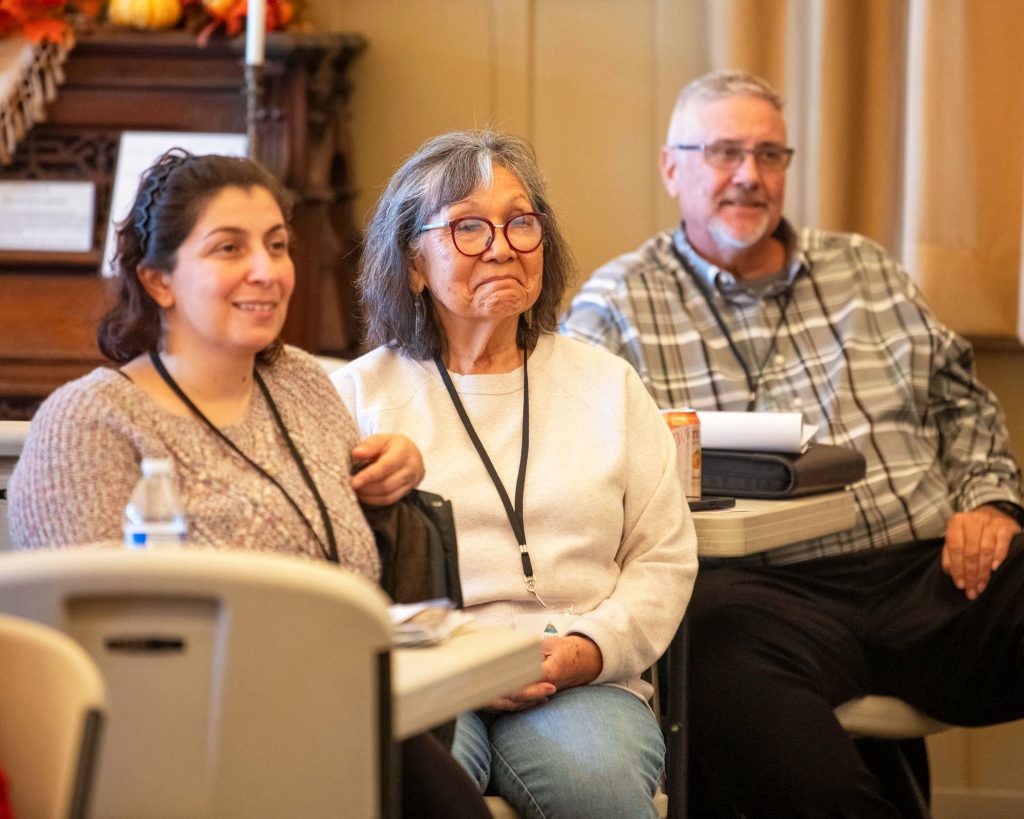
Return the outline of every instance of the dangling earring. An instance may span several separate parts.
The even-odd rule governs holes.
[[[531,329],[532,325],[532,306],[526,310],[521,316],[524,325],[527,330]]]
[[[418,337],[422,332],[425,319],[425,309],[424,300],[421,291],[414,293],[414,307],[415,313],[414,332]]]

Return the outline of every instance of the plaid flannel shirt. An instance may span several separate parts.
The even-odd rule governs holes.
[[[713,304],[755,383],[757,410],[797,411],[818,428],[815,441],[857,448],[867,459],[867,477],[854,486],[858,518],[852,530],[795,544],[746,560],[783,563],[942,536],[950,514],[996,500],[1020,501],[1020,472],[1008,449],[1008,435],[998,399],[975,376],[971,345],[937,320],[904,270],[880,246],[861,236],[805,229],[797,233],[784,221],[775,235],[788,246],[788,267],[779,281],[749,292],[729,273],[702,259],[690,246],[682,229],[658,234],[634,252],[619,257],[597,270],[575,297],[561,325],[564,334],[607,349],[631,362],[660,407],[745,411],[750,397],[748,378],[714,315]]]

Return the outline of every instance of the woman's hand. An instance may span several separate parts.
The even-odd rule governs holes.
[[[550,637],[542,640],[543,666],[544,680],[553,684],[559,690],[588,684],[598,677],[603,667],[603,657],[597,644],[587,637],[577,634],[571,634],[565,637]]]
[[[541,704],[556,691],[590,683],[601,673],[603,660],[599,647],[593,641],[583,635],[571,634],[566,637],[545,638],[541,642],[543,658],[543,680],[525,687],[519,691],[491,702],[486,707],[492,710],[519,711]]]
[[[351,477],[351,485],[360,502],[376,506],[382,506],[394,503],[419,484],[426,474],[421,453],[413,442],[404,436],[395,434],[376,434],[368,437],[359,443],[351,452],[353,464],[362,461],[367,465]]]
[[[518,691],[492,701],[483,707],[488,710],[505,711],[521,711],[544,703],[557,689],[553,684],[546,682],[538,682],[524,687]]]

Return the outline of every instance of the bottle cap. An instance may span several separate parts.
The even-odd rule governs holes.
[[[170,459],[162,458],[143,458],[141,465],[142,474],[146,477],[150,477],[154,475],[169,475],[172,470],[172,463]]]

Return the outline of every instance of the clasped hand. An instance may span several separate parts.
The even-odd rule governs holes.
[[[572,634],[566,637],[553,637],[542,639],[541,646],[543,656],[541,681],[526,686],[518,691],[492,701],[486,707],[491,710],[510,711],[524,710],[543,703],[559,690],[587,684],[597,678],[603,667],[601,651],[593,641],[582,635]]]
[[[1006,557],[1011,539],[1020,531],[1020,526],[1010,517],[990,506],[982,506],[974,510],[954,514],[950,520],[942,553],[942,568],[950,576],[957,588],[963,590],[968,600],[974,600],[985,590],[993,571],[997,570]]]

